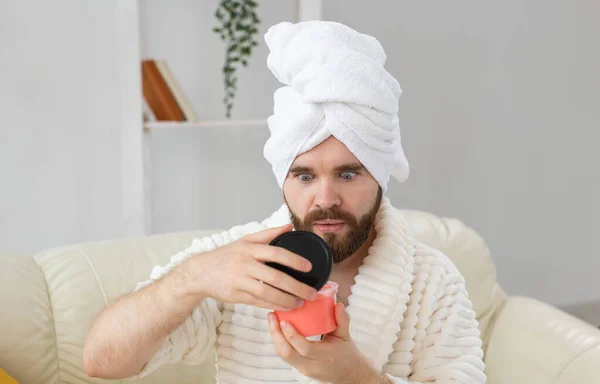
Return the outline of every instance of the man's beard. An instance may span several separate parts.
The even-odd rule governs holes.
[[[368,238],[371,231],[374,227],[376,216],[379,210],[382,198],[382,190],[380,188],[376,199],[370,211],[359,219],[348,212],[335,207],[325,210],[319,210],[313,211],[307,214],[303,221],[290,209],[291,220],[296,230],[301,230],[313,232],[313,225],[315,221],[326,220],[343,220],[349,229],[349,232],[345,235],[340,235],[333,233],[324,233],[324,239],[332,251],[334,263],[338,263],[346,259],[355,253],[364,243]]]

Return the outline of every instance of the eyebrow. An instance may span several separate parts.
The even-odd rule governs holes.
[[[335,170],[337,172],[356,172],[364,170],[366,168],[360,163],[347,163],[336,167]]]
[[[298,165],[294,166],[294,165],[290,167],[289,173],[314,173],[314,171],[311,167],[305,166],[300,166]]]
[[[355,172],[364,170],[366,168],[362,164],[358,163],[348,163],[337,166],[334,169],[335,172]],[[299,174],[300,173],[315,173],[313,168],[306,166],[299,165],[291,166],[289,173]]]

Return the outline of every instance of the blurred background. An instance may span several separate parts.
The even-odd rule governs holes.
[[[480,233],[489,246],[497,266],[499,283],[511,294],[528,295],[574,312],[600,308],[600,253],[596,236],[600,233],[600,152],[600,44],[599,2],[591,0],[420,1],[297,0],[257,1],[257,45],[248,57],[248,66],[237,69],[237,86],[230,118],[226,116],[223,68],[228,46],[212,28],[223,26],[215,14],[221,3],[216,0],[62,0],[58,1],[4,0],[0,2],[0,178],[0,252],[29,254],[60,245],[196,229],[221,229],[265,218],[282,204],[281,192],[261,151],[268,134],[266,119],[272,112],[273,91],[280,85],[266,67],[267,50],[262,35],[276,22],[312,19],[336,20],[378,38],[388,54],[387,68],[401,83],[400,116],[403,144],[411,166],[411,176],[405,184],[391,183],[388,196],[398,208],[421,210],[460,219]],[[188,104],[185,121],[165,121],[152,115],[142,94],[142,59],[166,62]]]

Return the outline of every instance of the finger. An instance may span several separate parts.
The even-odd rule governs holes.
[[[313,288],[297,280],[283,272],[260,263],[253,263],[248,266],[248,275],[269,285],[299,298],[311,301],[317,298],[317,291]]]
[[[292,309],[301,307],[303,304],[303,300],[297,297],[270,286],[269,284],[261,283],[255,278],[249,277],[241,282],[240,288],[244,291],[263,301],[273,304],[288,311]]]
[[[291,364],[292,361],[297,361],[300,357],[293,347],[291,346],[282,332],[277,318],[274,313],[269,313],[268,316],[269,329],[276,353],[282,358],[286,361]]]
[[[280,311],[289,311],[289,308],[284,307],[261,299],[249,293],[245,292],[239,292],[238,297],[238,302],[243,304],[247,304],[266,309]]]
[[[337,303],[335,307],[335,315],[337,326],[336,330],[331,333],[332,336],[338,337],[344,340],[350,340],[350,333],[349,328],[350,320],[348,314],[346,313],[344,305],[341,303]]]
[[[248,235],[243,238],[250,243],[264,244],[268,244],[269,243],[278,236],[284,233],[291,231],[294,227],[290,224],[288,224],[283,226],[271,228]]]
[[[299,355],[308,359],[312,360],[318,358],[315,354],[315,348],[313,342],[310,341],[301,336],[291,324],[285,321],[281,322],[281,328],[285,337],[287,341],[294,349]]]
[[[264,262],[271,262],[286,266],[295,270],[303,272],[309,272],[312,268],[310,261],[297,254],[277,246],[270,246],[258,244],[251,244],[249,250],[255,259]]]

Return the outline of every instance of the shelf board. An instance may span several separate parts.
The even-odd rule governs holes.
[[[210,121],[188,122],[165,121],[153,122],[144,122],[144,131],[149,131],[157,129],[171,129],[194,128],[215,128],[228,127],[251,128],[264,128],[268,125],[266,119],[261,119],[257,120],[216,120]]]

